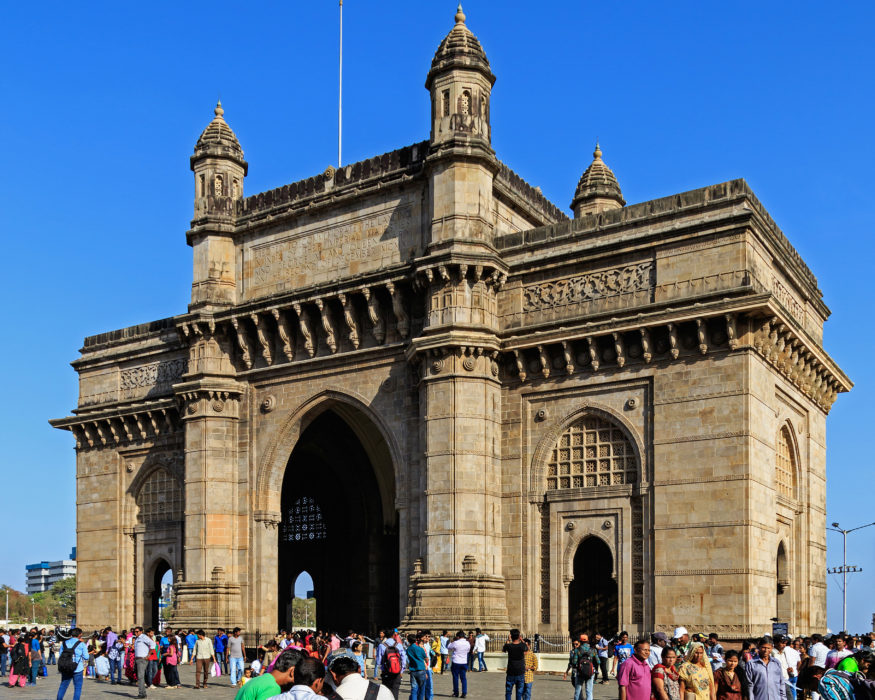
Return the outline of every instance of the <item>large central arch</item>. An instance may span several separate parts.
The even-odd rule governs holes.
[[[277,530],[277,620],[280,628],[289,627],[294,581],[303,570],[312,575],[317,606],[317,620],[320,627],[340,631],[349,628],[373,630],[378,626],[397,623],[399,600],[398,531],[394,500],[394,470],[388,447],[379,430],[365,413],[348,402],[322,401],[305,416],[284,470],[279,491],[279,526]]]

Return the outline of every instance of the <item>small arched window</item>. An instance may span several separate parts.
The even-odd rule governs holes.
[[[442,93],[442,116],[447,118],[450,114],[450,91],[445,89]]]
[[[633,448],[623,430],[610,422],[597,416],[588,415],[575,422],[564,431],[553,450],[547,468],[547,490],[628,484],[635,481],[637,474],[637,461]]]
[[[459,100],[459,112],[464,115],[471,115],[471,92],[468,90],[464,90]]]
[[[165,468],[159,468],[152,472],[142,485],[136,498],[139,522],[145,524],[168,521],[182,520],[183,508],[183,502],[182,491],[178,482]]]
[[[785,498],[792,499],[796,497],[796,477],[797,467],[794,447],[788,426],[783,426],[779,432],[777,441],[776,456],[775,485],[777,493]]]
[[[214,192],[215,196],[224,196],[224,182],[222,174],[216,174],[214,180]]]

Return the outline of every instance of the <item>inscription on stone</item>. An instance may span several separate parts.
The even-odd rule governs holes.
[[[581,303],[623,294],[637,292],[651,289],[654,283],[653,266],[650,261],[620,268],[605,270],[574,277],[541,283],[524,288],[523,311],[526,312]]]
[[[354,274],[379,268],[400,260],[410,246],[414,245],[411,233],[411,207],[405,206],[373,216],[359,218],[336,225],[329,225],[264,244],[252,246],[249,252],[250,296],[279,287],[307,284],[330,277]]]

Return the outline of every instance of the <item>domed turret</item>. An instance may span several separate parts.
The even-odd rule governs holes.
[[[233,214],[233,202],[243,197],[243,180],[248,171],[248,165],[237,137],[224,119],[224,110],[219,100],[214,111],[215,116],[199,137],[190,160],[191,168],[195,175],[196,186],[195,201],[195,219],[204,214]]]
[[[597,213],[605,210],[622,208],[626,203],[623,197],[617,180],[610,168],[602,161],[602,151],[597,143],[593,156],[593,161],[580,178],[571,205],[576,219],[588,213]]]
[[[243,185],[248,169],[239,141],[225,120],[222,105],[219,101],[214,110],[215,116],[200,136],[190,160],[191,168],[195,175],[195,193],[194,216],[186,241],[194,248],[194,260],[191,309],[203,306],[232,304],[236,302],[235,244],[232,234],[239,200],[243,198]]]
[[[432,104],[432,143],[447,141],[458,135],[481,137],[488,143],[491,139],[489,121],[489,100],[495,77],[492,73],[485,53],[478,40],[465,24],[466,17],[460,4],[455,15],[455,25],[440,44],[435,54],[424,86],[431,92]]]

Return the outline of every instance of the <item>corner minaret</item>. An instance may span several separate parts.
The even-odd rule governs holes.
[[[610,168],[602,161],[602,152],[597,142],[593,156],[593,161],[580,178],[571,205],[576,219],[588,214],[596,214],[603,211],[622,208],[626,203],[623,197],[617,180]]]
[[[478,40],[465,24],[466,17],[460,3],[455,16],[455,25],[438,47],[424,86],[431,92],[432,116],[431,143],[438,144],[462,136],[482,139],[488,147],[491,141],[490,124],[490,97],[495,78],[490,69],[488,60]]]
[[[493,177],[500,167],[490,144],[490,103],[491,89],[495,79],[480,43],[465,24],[465,16],[459,4],[454,26],[439,45],[426,78],[425,87],[431,92],[432,124],[428,165],[430,175],[431,225],[429,251],[477,252],[485,244],[491,248],[493,224],[492,210]]]
[[[238,201],[242,199],[244,179],[248,171],[248,165],[243,156],[243,151],[236,136],[224,119],[222,105],[219,101],[214,111],[215,116],[200,136],[190,160],[191,169],[195,175],[194,219],[186,240],[194,249],[194,264],[191,307],[213,304],[233,304],[236,300],[235,245],[232,237]]]

